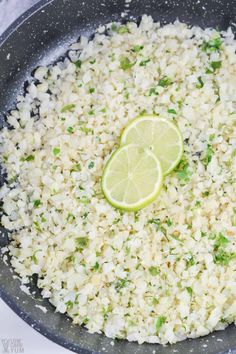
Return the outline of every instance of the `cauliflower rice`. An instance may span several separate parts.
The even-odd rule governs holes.
[[[127,25],[112,24],[99,28],[93,40],[84,37],[71,46],[68,57],[62,62],[37,69],[25,95],[18,97],[17,109],[12,110],[6,121],[15,129],[4,128],[1,133],[1,159],[8,176],[8,183],[1,188],[4,214],[1,219],[3,226],[12,231],[9,248],[12,266],[26,284],[34,273],[38,275],[38,287],[60,313],[68,313],[75,323],[82,324],[91,332],[103,333],[110,338],[125,338],[132,341],[166,344],[205,335],[214,330],[223,329],[236,319],[236,114],[236,42],[230,29],[220,33],[212,29],[203,29],[176,22],[162,27],[147,16],[143,16],[140,25],[130,21]],[[183,135],[185,154],[178,168],[166,178],[159,198],[151,205],[136,213],[118,211],[108,204],[101,191],[101,177],[104,165],[112,152],[118,145],[122,129],[134,118],[143,113],[152,113],[176,121]]]

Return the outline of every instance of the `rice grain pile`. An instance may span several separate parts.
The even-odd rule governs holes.
[[[8,174],[8,183],[1,188],[4,214],[1,220],[3,226],[12,231],[10,245],[11,263],[25,284],[33,274],[38,274],[38,286],[58,311],[69,314],[75,323],[84,324],[90,332],[104,332],[107,337],[126,338],[131,341],[158,343],[165,344],[205,335],[214,330],[223,329],[236,319],[236,84],[236,44],[231,30],[220,33],[212,29],[190,28],[185,24],[177,22],[162,27],[146,15],[138,26],[133,21],[125,25],[111,24],[106,27],[108,35],[104,34],[105,27],[99,28],[92,42],[84,37],[71,46],[68,58],[52,66],[37,69],[25,95],[18,97],[17,108],[6,118],[13,129],[3,128],[0,136],[2,164]],[[160,195],[156,202],[136,213],[118,211],[108,204],[101,191],[101,178],[104,165],[112,152],[118,145],[122,129],[134,118],[143,113],[153,113],[177,122],[183,136],[185,152],[179,167],[167,177]]]

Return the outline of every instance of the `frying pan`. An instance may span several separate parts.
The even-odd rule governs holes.
[[[220,29],[225,29],[231,26],[234,31],[236,20],[236,0],[133,0],[129,3],[121,0],[44,0],[38,3],[18,19],[0,38],[0,118],[1,126],[6,125],[4,117],[8,110],[14,106],[17,94],[22,93],[24,89],[24,83],[31,79],[31,72],[36,66],[52,63],[66,55],[66,51],[69,44],[77,39],[81,34],[92,35],[98,25],[120,20],[129,19],[138,20],[143,13],[152,15],[155,20],[164,23],[173,21],[177,18],[189,24],[205,27],[216,27]],[[153,354],[190,353],[197,354],[236,353],[236,330],[234,326],[230,326],[224,331],[219,331],[205,337],[184,341],[171,346],[162,346],[150,344],[140,345],[123,340],[112,340],[100,334],[89,334],[84,328],[73,324],[67,316],[54,312],[54,308],[46,299],[42,299],[40,291],[36,286],[37,279],[33,278],[30,284],[31,296],[20,290],[20,282],[9,263],[0,256],[0,296],[20,317],[42,334],[59,344],[77,353],[90,354],[102,353],[117,354]],[[0,248],[7,245],[9,241],[7,230],[1,228]],[[5,178],[4,173],[0,169],[0,182],[3,183]],[[45,314],[38,306],[43,306],[48,310]],[[126,13],[125,17],[120,16],[122,12]]]

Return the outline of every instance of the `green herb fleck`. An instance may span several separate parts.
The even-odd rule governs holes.
[[[156,331],[158,334],[164,324],[166,323],[166,317],[164,316],[159,316],[156,322]]]
[[[172,226],[173,223],[169,217],[166,221],[166,223],[169,227]]]
[[[96,112],[92,109],[87,113],[90,115],[94,115],[95,113]]]
[[[74,132],[73,127],[71,127],[71,126],[67,128],[67,132],[71,134]]]
[[[26,157],[25,160],[25,161],[30,162],[30,161],[34,161],[35,157],[34,155],[30,155]]]
[[[39,207],[41,205],[41,201],[38,199],[36,200],[34,200],[33,203],[35,208]]]
[[[129,280],[127,279],[122,279],[120,278],[115,284],[115,288],[117,292],[120,292],[121,289],[125,287],[126,287],[129,282]]]
[[[212,148],[212,145],[211,144],[207,144],[207,148],[205,152],[205,154],[202,160],[203,165],[204,165],[206,168],[211,161],[214,153],[214,152]]]
[[[153,276],[155,276],[159,274],[159,269],[157,267],[151,266],[149,269],[150,274]]]
[[[221,67],[221,61],[213,61],[210,63],[210,67],[206,69],[206,73],[208,74],[211,74],[215,72],[215,71]]]
[[[149,89],[148,96],[157,95],[159,94],[156,88],[154,87],[153,87]]]
[[[224,233],[219,233],[218,238],[217,236],[216,241],[214,245],[214,249],[216,252],[219,248],[224,247],[229,243],[228,237],[227,239],[223,234]]]
[[[200,89],[201,88],[204,86],[204,83],[200,75],[197,79],[198,80],[198,84],[197,82],[196,87]]]
[[[139,66],[146,66],[149,61],[150,63],[150,59],[145,59],[147,60],[142,60],[139,64]]]
[[[161,222],[159,218],[154,218],[149,220],[148,221],[149,224],[154,224],[156,228],[157,231],[161,231],[165,236],[167,233],[166,229],[161,225]]]
[[[89,93],[94,93],[95,92],[95,88],[90,88],[89,91]]]
[[[69,105],[65,105],[61,110],[61,114],[62,113],[73,110],[74,109],[76,105],[74,104],[67,104]]]
[[[144,47],[145,46],[140,45],[136,45],[130,50],[132,51],[137,53],[137,52],[141,51]]]
[[[67,309],[72,309],[73,307],[73,302],[70,300],[65,303],[65,304],[67,307]]]
[[[187,268],[188,268],[194,265],[195,263],[195,261],[193,256],[191,253],[190,258],[189,256],[186,260],[186,264]]]
[[[165,87],[166,87],[172,84],[172,80],[166,76],[165,76],[159,80],[158,85],[158,86]]]
[[[99,268],[99,264],[96,260],[96,262],[92,268],[92,271],[97,271]]]
[[[78,162],[78,164],[73,165],[72,170],[71,168],[70,173],[75,172],[80,172],[81,170],[81,166]]]
[[[174,110],[176,109],[168,109],[167,112],[171,114],[176,114],[178,113]]]
[[[192,174],[189,169],[189,164],[185,158],[183,158],[180,162],[178,166],[177,165],[176,174],[177,178],[181,181],[181,184],[185,184],[189,182],[191,174]]]
[[[206,52],[213,52],[219,50],[221,46],[222,42],[221,38],[219,37],[216,38],[211,40],[210,40],[207,42],[205,41],[202,46],[202,50]]]
[[[78,202],[79,202],[83,204],[89,204],[90,202],[90,200],[85,196],[80,197],[82,198],[77,198]]]
[[[38,232],[42,232],[41,228],[39,224],[39,222],[35,221],[33,223],[36,231]]]
[[[56,156],[60,154],[60,148],[56,147],[54,149],[53,147],[53,152],[54,156]]]
[[[90,128],[85,127],[87,126],[82,126],[81,125],[80,130],[86,134],[87,136],[89,133],[93,133],[93,130]]]
[[[186,287],[186,289],[190,296],[194,295],[193,294],[193,289],[190,287]]]
[[[91,161],[88,166],[89,169],[92,169],[94,166],[95,165],[93,161]]]
[[[94,64],[96,61],[96,59],[94,58],[89,61],[90,64]]]
[[[71,222],[71,221],[75,220],[75,216],[70,212],[69,212],[66,219],[68,221],[66,222]]]
[[[127,70],[131,68],[135,65],[136,62],[132,62],[128,59],[130,58],[125,57],[121,57],[120,60],[120,65],[121,69],[126,70]]]
[[[225,251],[221,249],[216,253],[214,255],[213,259],[215,264],[217,264],[227,266],[231,260],[236,258],[236,253],[228,252]]]
[[[77,68],[81,68],[81,64],[82,64],[81,60],[77,60],[75,63],[75,64]]]
[[[112,31],[116,32],[118,28],[117,24],[116,23],[112,23],[111,27]]]
[[[118,27],[117,31],[120,35],[121,34],[129,33],[129,30],[127,26],[123,25],[119,27]]]
[[[83,249],[88,246],[89,242],[89,241],[88,237],[79,237],[77,238],[76,239],[76,243],[79,247]]]

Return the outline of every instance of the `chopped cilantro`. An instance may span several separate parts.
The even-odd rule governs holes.
[[[92,271],[97,271],[99,268],[99,264],[96,260],[96,262],[92,268]]]
[[[93,133],[93,130],[90,128],[85,127],[87,126],[82,126],[81,125],[80,130],[86,134],[87,136],[89,133]]]
[[[77,60],[75,63],[75,64],[77,68],[81,68],[81,64],[82,64],[81,60]]]
[[[185,158],[183,158],[180,162],[178,166],[177,167],[176,174],[177,178],[181,181],[182,184],[187,184],[185,183],[189,182],[191,174],[192,174],[190,170],[189,169],[189,164]]]
[[[71,134],[74,132],[73,127],[71,127],[71,126],[67,128],[67,132]]]
[[[66,219],[68,222],[75,220],[75,216],[70,212],[69,212]]]
[[[212,146],[211,144],[207,144],[207,148],[205,152],[205,154],[202,160],[203,165],[206,167],[207,167],[210,162],[211,162],[214,151],[213,152]]]
[[[193,292],[193,289],[190,287],[186,287],[186,289],[190,296],[192,296]]]
[[[62,106],[61,113],[62,113],[73,110],[74,109],[76,105],[74,104],[67,104],[69,105],[65,105],[63,108]]]
[[[170,218],[169,217],[166,221],[166,223],[169,227],[172,226],[173,223],[172,222]]]
[[[201,203],[198,199],[195,203],[195,207],[200,207],[201,205]]]
[[[202,196],[205,197],[209,196],[210,192],[208,191],[206,191],[202,193]]]
[[[161,231],[165,236],[167,233],[166,229],[161,225],[161,223],[160,219],[156,218],[155,218],[148,220],[149,225],[150,224],[154,224],[156,228],[157,231]]]
[[[204,85],[204,83],[200,75],[197,79],[198,81],[198,83],[196,85],[197,88],[202,88]]]
[[[90,200],[85,196],[80,197],[82,198],[77,198],[78,202],[79,202],[83,204],[89,204],[90,202]]]
[[[215,134],[210,134],[209,137],[209,141],[212,142],[215,138]]]
[[[67,307],[67,309],[71,309],[73,306],[73,302],[70,300],[65,303],[65,304]]]
[[[96,112],[92,109],[87,113],[90,115],[94,115],[95,113]]]
[[[72,170],[71,168],[70,173],[75,172],[80,172],[81,170],[81,166],[78,162],[78,164],[73,165]]]
[[[218,238],[217,236],[216,241],[214,245],[214,249],[216,252],[219,248],[224,247],[229,243],[228,237],[227,239],[222,233],[219,233]]]
[[[36,200],[34,200],[33,203],[35,208],[39,207],[41,203],[42,202],[38,199]]]
[[[88,237],[79,237],[77,238],[76,239],[76,243],[79,247],[84,248],[88,246],[89,242],[89,241]]]
[[[120,34],[124,34],[129,32],[129,30],[127,26],[123,25],[119,27],[118,26],[117,32]]]
[[[159,333],[159,332],[162,327],[166,322],[166,317],[164,316],[159,316],[156,322],[156,332]]]
[[[206,69],[206,73],[208,74],[212,74],[213,73],[218,69],[221,67],[221,61],[213,61],[211,62],[210,63],[210,67]]]
[[[135,65],[136,62],[131,62],[129,58],[122,56],[120,59],[120,65],[121,69],[126,70],[130,69],[131,68]]]
[[[118,28],[117,24],[116,23],[112,23],[111,27],[112,31],[116,32]]]
[[[145,59],[147,60],[142,60],[139,64],[139,66],[146,66],[147,63],[150,62],[150,59]]]
[[[95,162],[91,161],[88,166],[89,169],[92,169],[94,167],[94,163]]]
[[[159,269],[157,267],[151,266],[149,269],[150,274],[153,276],[155,276],[159,274]]]
[[[171,114],[176,114],[178,113],[174,110],[176,109],[168,109],[167,112]]]
[[[122,279],[120,278],[115,284],[115,288],[117,292],[118,292],[128,284],[129,280],[127,279]]]
[[[95,92],[95,88],[90,88],[89,91],[89,93],[94,93]]]
[[[165,76],[159,80],[158,85],[158,86],[165,87],[171,85],[172,83],[171,79],[166,76]]]
[[[36,231],[38,232],[42,232],[39,222],[35,221],[33,223]]]
[[[202,46],[202,50],[206,52],[211,52],[219,50],[221,46],[222,42],[221,38],[219,37],[216,38],[208,41],[207,43],[205,40]]]
[[[60,148],[56,147],[54,148],[53,149],[53,154],[56,156],[60,154]]]
[[[150,88],[149,91],[148,96],[157,95],[159,94],[156,88],[154,87]]]
[[[89,61],[90,64],[94,64],[96,61],[96,59],[94,58]]]
[[[193,256],[191,253],[190,258],[189,256],[186,260],[186,264],[187,268],[188,268],[194,265],[195,263],[195,261]]]
[[[27,156],[24,160],[28,162],[33,161],[34,161],[35,157],[34,155],[31,155]]]
[[[226,252],[226,251],[222,249],[215,253],[213,259],[215,264],[217,264],[227,266],[231,260],[236,258],[236,253],[230,252]]]
[[[132,51],[137,53],[137,52],[141,51],[144,47],[145,46],[140,45],[136,45],[130,50]]]

